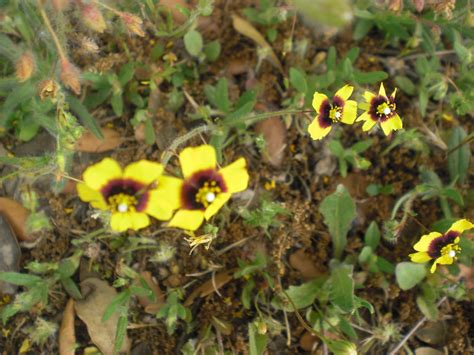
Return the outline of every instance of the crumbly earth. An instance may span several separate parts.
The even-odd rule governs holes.
[[[433,147],[430,156],[423,156],[400,146],[385,155],[381,154],[394,138],[373,134],[374,144],[364,155],[373,164],[367,171],[351,171],[346,178],[338,177],[338,168],[330,175],[319,175],[315,165],[324,157],[324,143],[314,143],[293,124],[288,130],[284,160],[280,167],[273,167],[264,160],[256,147],[239,136],[225,151],[225,161],[230,162],[241,155],[247,159],[251,177],[249,189],[255,193],[254,200],[264,193],[269,194],[272,200],[281,202],[290,214],[281,218],[281,225],[270,229],[268,237],[261,228],[248,227],[234,211],[241,201],[234,201],[217,215],[214,221],[220,228],[219,235],[208,250],[201,246],[191,254],[183,233],[173,230],[162,230],[157,222],[139,233],[128,233],[152,238],[175,248],[175,255],[164,264],[151,261],[155,251],[142,249],[126,255],[134,269],[151,271],[163,292],[168,288],[185,287],[185,300],[192,291],[211,278],[212,270],[217,274],[237,268],[239,260],[251,260],[258,250],[269,257],[268,273],[284,288],[304,282],[301,273],[289,265],[289,256],[303,248],[318,273],[326,273],[332,253],[330,238],[318,209],[319,203],[342,182],[357,202],[357,217],[348,236],[347,255],[356,256],[363,246],[363,236],[370,221],[376,221],[380,225],[390,217],[391,210],[397,198],[419,184],[418,166],[425,165],[435,170],[443,180],[446,176],[446,157],[441,150]],[[140,304],[132,301],[129,322],[137,328],[128,331],[135,354],[175,354],[190,339],[202,337],[207,328],[216,324],[216,319],[229,325],[231,332],[220,331],[220,347],[241,354],[248,353],[248,325],[257,315],[255,308],[246,311],[241,302],[241,290],[245,283],[242,279],[234,279],[204,298],[196,298],[189,307],[192,313],[193,331],[187,333],[183,323],[172,336],[167,333],[164,322],[146,314]],[[211,29],[206,33],[206,40],[219,39],[223,52],[215,64],[200,68],[200,81],[185,83],[185,90],[198,102],[204,102],[203,86],[225,75],[229,80],[231,97],[238,96],[252,82],[261,88],[260,102],[281,108],[283,77],[269,62],[264,61],[257,73],[251,72],[258,62],[254,43],[235,32],[229,14],[253,3],[248,0],[237,1],[217,1],[212,20],[218,31]],[[297,65],[309,71],[314,67],[314,58],[334,44],[341,56],[357,44],[361,49],[361,55],[356,64],[362,70],[382,70],[392,58],[381,51],[383,39],[376,33],[356,44],[349,29],[332,36],[319,29],[314,33],[297,20],[294,32],[290,22],[277,26],[279,35],[272,45],[287,72],[289,67]],[[91,217],[90,209],[72,193],[55,195],[45,189],[39,191],[54,226],[33,249],[23,251],[22,266],[33,260],[54,262],[71,255],[73,248],[71,240],[101,227],[101,223]],[[368,273],[364,288],[357,290],[357,295],[368,300],[376,309],[375,316],[362,315],[378,328],[392,322],[405,334],[422,316],[416,304],[416,291],[400,291],[393,277],[389,277],[390,287],[384,290],[382,278]],[[93,62],[74,54],[73,59],[84,68],[103,67],[118,68],[128,60],[116,42],[124,41],[132,55],[147,66],[160,65],[150,60],[151,46],[160,39],[116,38],[106,34],[99,38],[103,48],[100,59]],[[16,354],[26,336],[24,329],[33,323],[38,315],[53,322],[59,322],[68,296],[58,288],[48,307],[13,317],[0,333],[1,354]],[[127,140],[109,155],[124,165],[140,158],[159,160],[163,149],[159,144],[148,146],[135,140],[129,120],[133,116],[132,108],[126,107],[124,116],[109,121],[110,106],[97,109],[96,117],[119,130]],[[473,314],[472,303],[448,301],[441,307],[440,317],[445,318],[448,329],[447,349],[454,353],[472,354]],[[110,240],[103,240],[88,247],[100,249],[94,259],[86,259],[75,279],[78,283],[87,273],[82,271],[92,264],[94,272],[111,283],[115,279],[120,256]],[[186,132],[195,124],[186,117],[194,110],[188,102],[176,113],[165,110],[165,102],[159,102],[155,125],[158,130],[166,129],[167,134],[161,135],[165,147],[176,136]],[[269,308],[264,310],[283,326],[283,331],[272,337],[268,352],[274,354],[306,353],[299,345],[305,330],[294,314],[287,314],[292,335],[291,342],[287,347],[284,315]],[[384,241],[377,253],[394,263],[406,260],[414,242],[423,230],[411,220],[398,239],[392,243]],[[442,216],[437,201],[416,201],[413,207],[417,220],[428,226]],[[294,41],[310,37],[310,44],[303,60],[293,53],[282,56],[283,42],[292,32]],[[400,94],[399,108],[406,126],[411,128],[420,116],[410,99]],[[348,146],[366,137],[358,125],[343,127],[342,144]],[[394,193],[369,197],[364,190],[369,183],[392,184]],[[76,334],[81,354],[85,347],[93,345],[82,322],[76,318]],[[52,354],[58,352],[57,338],[53,338],[42,347],[33,346],[28,354]],[[274,293],[265,279],[257,279],[257,289],[269,300]],[[78,171],[104,155],[92,154],[83,159]],[[184,52],[182,40],[174,42],[172,50],[180,57]],[[231,64],[245,68],[235,75],[228,69]],[[414,336],[409,342],[409,346],[416,347],[423,344]],[[389,347],[380,345],[372,351],[384,354]],[[264,184],[274,180],[275,189],[265,191]],[[176,161],[172,158],[168,171],[177,171]],[[242,244],[223,252],[226,247],[244,240]],[[188,144],[201,144],[201,138],[196,138]],[[464,124],[470,129],[473,123],[466,118]],[[160,89],[165,92],[171,88],[164,83]]]

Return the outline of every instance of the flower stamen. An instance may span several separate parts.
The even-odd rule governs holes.
[[[215,200],[218,194],[222,192],[221,188],[218,186],[216,181],[207,181],[209,182],[205,182],[203,186],[199,189],[195,196],[195,201],[201,204],[206,208]]]
[[[137,200],[134,196],[129,195],[122,193],[121,193],[110,196],[108,200],[109,205],[112,212],[117,212],[124,213],[130,211],[134,212],[138,201]]]
[[[332,106],[331,104],[331,108],[329,112],[329,118],[334,122],[339,122],[342,116],[342,108],[338,106]]]

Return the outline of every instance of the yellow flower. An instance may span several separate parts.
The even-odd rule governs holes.
[[[339,122],[347,124],[353,124],[356,118],[357,112],[357,102],[352,100],[348,100],[353,91],[353,86],[346,85],[337,91],[331,101],[327,96],[321,93],[315,92],[313,98],[312,104],[317,113],[317,115],[310,125],[308,126],[308,130],[313,140],[319,140],[328,135],[331,130],[333,125]]]
[[[203,223],[204,219],[209,220],[230,198],[232,194],[246,189],[248,185],[249,177],[246,167],[246,162],[244,158],[240,158],[231,164],[218,170],[217,166],[216,153],[214,147],[207,145],[202,145],[197,147],[190,147],[186,148],[179,154],[179,158],[184,180],[182,180],[180,186],[176,186],[174,194],[180,201],[180,208],[176,213],[167,226],[194,231]],[[169,194],[174,193],[170,191]]]
[[[431,268],[431,273],[434,273],[438,264],[443,265],[452,264],[461,250],[459,246],[460,236],[464,231],[474,228],[474,224],[466,219],[461,219],[452,224],[448,231],[443,234],[436,232],[432,232],[426,235],[423,235],[419,241],[414,245],[414,249],[418,252],[409,255],[412,261],[416,263],[424,263],[432,259],[435,260]]]
[[[401,129],[403,125],[400,116],[397,114],[396,109],[395,97],[397,89],[394,90],[390,97],[387,97],[383,83],[381,83],[378,95],[372,93],[367,91],[364,93],[364,97],[367,103],[368,108],[367,111],[357,118],[357,121],[365,121],[363,125],[363,131],[368,131],[374,127],[379,121],[384,134],[387,136],[393,131]]]
[[[111,214],[111,228],[116,231],[125,231],[130,228],[136,230],[146,227],[150,224],[149,216],[162,220],[169,220],[172,216],[173,210],[179,207],[179,200],[173,199],[175,195],[167,193],[181,183],[179,179],[162,175],[164,167],[159,163],[143,160],[130,164],[123,170],[115,160],[106,157],[100,162],[88,167],[83,174],[84,182],[77,185],[78,194],[82,201],[88,202],[95,208],[102,210],[109,210]]]

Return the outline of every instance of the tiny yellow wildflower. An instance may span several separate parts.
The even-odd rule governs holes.
[[[318,114],[308,127],[308,131],[313,140],[319,140],[328,135],[331,130],[333,125],[339,122],[347,124],[353,124],[355,121],[357,113],[357,102],[352,100],[348,100],[353,91],[353,86],[346,85],[337,91],[331,101],[327,96],[321,93],[317,92],[314,93],[312,105]]]
[[[138,230],[150,224],[149,216],[162,220],[169,220],[172,216],[173,210],[179,207],[179,200],[174,198],[173,194],[168,193],[181,184],[179,179],[162,175],[164,169],[160,163],[143,160],[130,164],[123,170],[115,160],[106,157],[99,163],[89,166],[83,173],[84,182],[77,185],[77,189],[80,199],[90,203],[92,207],[102,210],[109,210],[111,214],[111,228],[116,231],[124,231],[128,229]]]
[[[397,89],[394,90],[390,97],[387,96],[382,82],[379,89],[378,95],[373,94],[372,92],[367,91],[363,94],[368,106],[367,111],[357,118],[357,121],[364,121],[363,128],[362,126],[363,131],[370,131],[379,121],[384,134],[387,136],[393,131],[401,129],[403,126],[402,121],[396,110],[395,96]]]
[[[196,147],[190,147],[186,148],[179,154],[179,158],[184,180],[181,180],[181,185],[174,185],[174,193],[170,189],[169,194],[173,193],[180,201],[180,208],[176,213],[167,226],[194,231],[203,223],[204,219],[208,220],[219,211],[219,210],[230,198],[232,194],[246,189],[248,185],[249,177],[246,167],[246,159],[240,158],[231,164],[221,169],[217,169],[217,164],[216,153],[214,147],[210,145],[203,145]]]
[[[446,233],[442,234],[437,232],[432,232],[426,235],[423,235],[420,239],[414,246],[414,248],[417,252],[409,255],[412,261],[416,263],[424,263],[432,259],[435,260],[430,270],[433,274],[434,273],[438,264],[443,265],[452,264],[457,258],[457,254],[462,250],[459,246],[460,236],[464,231],[474,228],[474,224],[466,219],[461,219],[452,224]]]

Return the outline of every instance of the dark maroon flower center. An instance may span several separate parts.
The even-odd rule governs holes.
[[[182,204],[184,209],[193,210],[205,210],[215,199],[219,194],[228,191],[221,173],[213,169],[209,169],[207,170],[203,170],[195,173],[187,179],[184,182],[181,194]]]
[[[149,198],[148,186],[132,179],[114,179],[109,181],[106,185],[101,188],[102,195],[113,211],[125,212],[129,210],[135,210],[138,212],[142,211],[146,208]]]
[[[337,122],[341,120],[343,111],[344,104],[344,100],[337,96],[333,96],[332,103],[327,99],[323,100],[320,106],[319,111],[318,119],[320,127],[326,128]]]
[[[379,95],[372,98],[370,104],[370,108],[368,112],[371,117],[374,121],[385,121],[393,117],[396,113],[396,104],[394,100],[394,97],[390,96],[389,98],[385,96]]]
[[[432,258],[436,258],[442,255],[442,249],[448,245],[453,244],[455,240],[459,235],[459,233],[455,231],[450,231],[432,241],[431,242],[428,248],[428,255]]]

